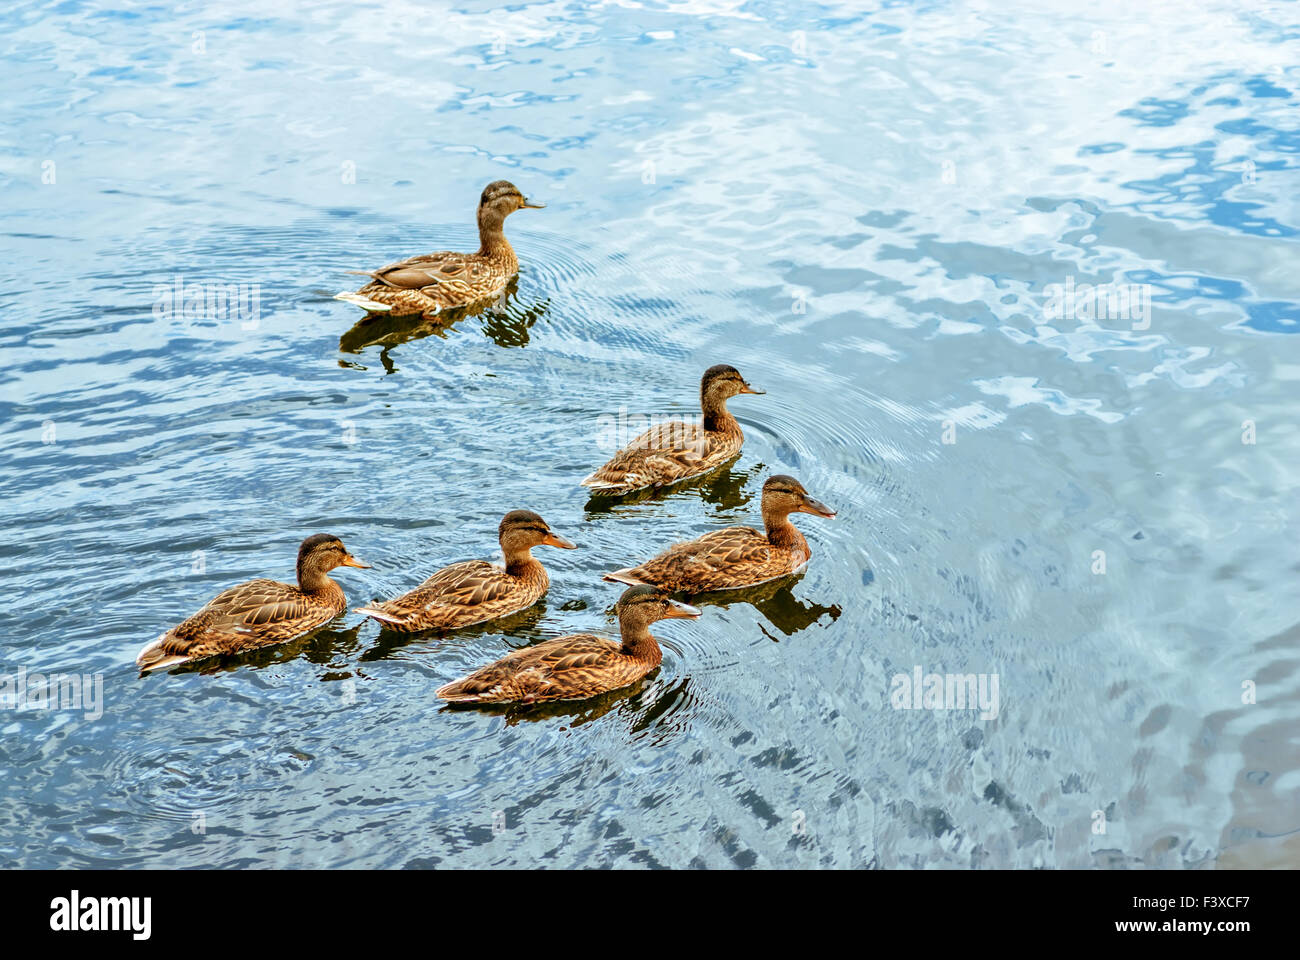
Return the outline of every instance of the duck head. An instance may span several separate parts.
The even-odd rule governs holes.
[[[512,510],[504,516],[499,526],[499,539],[503,552],[508,558],[530,550],[533,546],[544,545],[566,549],[576,549],[576,544],[553,532],[545,520],[534,512],[525,510]]]
[[[762,508],[764,515],[782,516],[797,512],[807,513],[826,518],[836,517],[836,512],[825,504],[811,497],[801,483],[796,479],[788,475],[772,475],[764,484],[762,492]]]
[[[514,184],[504,180],[499,180],[491,183],[485,187],[480,198],[479,209],[480,221],[487,212],[496,220],[503,221],[505,217],[519,209],[542,209],[544,204],[530,202]]]
[[[739,394],[753,394],[760,395],[766,392],[755,388],[745,380],[735,368],[726,364],[717,364],[706,370],[701,381],[701,406],[706,409]]]
[[[315,534],[304,539],[299,548],[297,562],[297,576],[301,590],[311,589],[319,585],[329,571],[341,566],[369,569],[369,565],[352,556],[338,537],[326,534]]]
[[[673,600],[668,593],[650,585],[633,586],[625,591],[615,606],[615,611],[619,619],[620,626],[625,635],[642,631],[652,623],[664,619],[677,618],[696,619],[702,614],[698,608]]]

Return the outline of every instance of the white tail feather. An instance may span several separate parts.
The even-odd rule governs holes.
[[[335,299],[347,302],[371,312],[388,312],[392,309],[390,305],[383,304],[353,292],[342,292],[335,295]]]
[[[604,575],[603,579],[610,582],[617,582],[632,586],[646,585],[644,581],[632,576],[630,572],[631,568],[616,571]]]
[[[161,655],[161,648],[167,634],[163,634],[159,638],[142,648],[136,658],[136,663],[143,672],[148,672],[172,666],[189,660],[188,656],[181,654]]]
[[[370,607],[353,608],[356,613],[371,617],[379,621],[397,624],[404,622],[404,618],[396,617],[383,611]]]
[[[170,655],[147,665],[141,665],[142,672],[151,672],[156,670],[163,669],[183,663],[188,662],[190,658],[183,655]]]
[[[622,488],[635,485],[640,479],[637,474],[626,474],[623,480],[617,481],[609,481],[596,479],[596,473],[592,473],[580,481],[580,485],[597,489],[601,489]]]

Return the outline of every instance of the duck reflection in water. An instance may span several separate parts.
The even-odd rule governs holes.
[[[827,605],[797,598],[792,589],[803,577],[802,573],[745,589],[722,591],[691,596],[691,602],[699,606],[728,606],[735,603],[748,603],[766,619],[777,631],[788,637],[822,621],[823,617],[830,617],[824,625],[828,625],[838,619],[843,610],[839,604]],[[771,634],[760,624],[760,629],[775,642],[779,642],[779,638]]]

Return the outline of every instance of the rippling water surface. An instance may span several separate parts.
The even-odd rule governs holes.
[[[507,7],[321,4],[291,15],[266,4],[22,4],[0,13],[3,414],[0,672],[102,674],[103,711],[23,709],[0,712],[0,864],[7,866],[1219,866],[1300,863],[1298,497],[1300,16],[1294,3],[1096,4],[809,4],[720,0],[624,4],[554,0]],[[573,631],[614,630],[603,572],[720,525],[756,522],[762,479],[790,472],[841,515],[798,518],[815,554],[802,579],[657,629],[667,648],[661,673],[629,695],[526,715],[442,710],[433,689],[514,646]],[[537,510],[582,549],[538,552],[553,576],[545,604],[501,625],[444,638],[396,637],[350,614],[306,639],[209,669],[138,678],[137,649],[227,585],[258,575],[289,579],[299,539],[327,530],[375,567],[338,573],[353,603],[396,594],[445,562],[494,555],[497,520],[515,506]],[[473,248],[472,207],[484,183],[501,177],[549,205],[507,223],[524,267],[510,301],[447,325],[370,322],[331,294],[355,283],[344,271],[434,249]],[[731,401],[749,437],[740,461],[703,484],[603,509],[575,487],[635,417],[694,414],[701,370],[730,362],[768,394]],[[892,708],[895,675],[996,674],[997,712]],[[165,310],[176,284],[249,284],[251,320]],[[1050,301],[1063,285],[1134,284],[1130,316],[1100,318]]]

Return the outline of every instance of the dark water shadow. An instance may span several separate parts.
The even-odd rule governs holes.
[[[688,595],[691,603],[698,606],[728,606],[734,603],[748,603],[757,611],[780,633],[789,637],[820,621],[825,616],[829,616],[832,623],[843,613],[839,604],[828,605],[799,599],[793,594],[793,587],[805,576],[801,572],[771,582],[737,590],[717,591]],[[780,641],[759,624],[764,634],[775,642]]]

